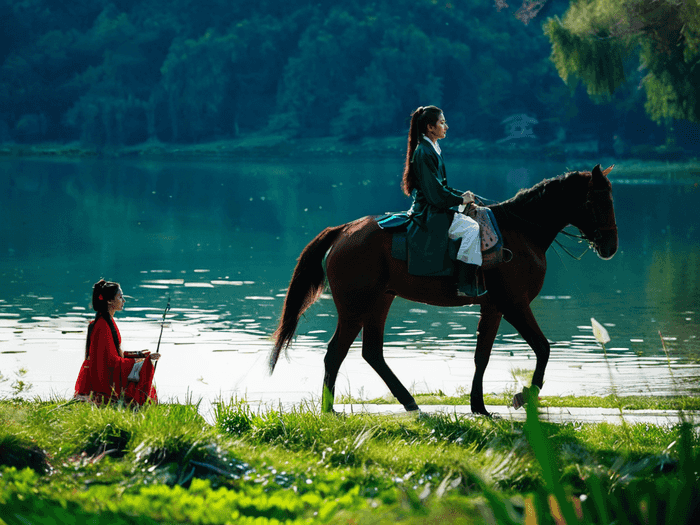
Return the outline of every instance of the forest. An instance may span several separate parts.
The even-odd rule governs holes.
[[[697,148],[698,126],[693,111],[676,111],[690,106],[687,97],[674,105],[668,82],[648,83],[648,65],[662,67],[651,72],[663,80],[669,62],[687,61],[685,87],[694,103],[693,78],[687,74],[697,62],[697,19],[664,34],[650,35],[671,43],[682,54],[659,65],[648,58],[666,55],[660,48],[645,48],[651,26],[637,24],[664,6],[661,23],[674,13],[682,18],[697,11],[697,1],[663,0],[547,0],[508,3],[503,0],[263,0],[252,2],[207,0],[0,0],[0,144],[76,143],[99,148],[127,146],[151,141],[174,144],[187,144],[275,133],[308,138],[333,136],[352,141],[359,138],[404,135],[411,111],[420,105],[435,104],[444,110],[451,127],[460,138],[494,143],[504,137],[504,120],[520,113],[536,120],[533,145],[596,138],[605,152],[616,144],[678,144],[685,148]],[[631,29],[619,35],[620,19]],[[619,5],[628,6],[622,17]],[[658,103],[650,109],[653,95]]]

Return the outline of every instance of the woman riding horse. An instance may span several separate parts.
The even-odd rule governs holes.
[[[482,262],[481,246],[478,223],[463,213],[465,207],[474,202],[474,194],[469,191],[462,193],[447,185],[446,171],[438,141],[445,138],[448,127],[442,110],[434,106],[418,107],[412,115],[408,138],[408,143],[402,185],[405,195],[413,197],[413,204],[408,214],[410,218],[407,230],[408,258],[408,272],[414,275],[456,275],[458,282],[457,295],[466,297],[479,295],[485,292],[477,289],[476,270]],[[456,272],[448,256],[449,241],[458,241]]]
[[[483,394],[483,378],[501,320],[506,319],[532,348],[537,358],[531,385],[542,388],[551,345],[538,326],[530,305],[542,289],[546,268],[546,252],[561,230],[570,224],[578,228],[601,258],[609,259],[617,252],[618,243],[611,184],[607,176],[612,167],[603,172],[598,164],[591,172],[573,172],[544,181],[504,202],[490,207],[503,237],[504,247],[513,252],[512,260],[484,271],[489,287],[488,294],[477,297],[460,297],[455,294],[453,277],[417,276],[410,273],[406,262],[392,257],[392,234],[381,228],[373,217],[365,217],[349,223],[325,229],[305,247],[298,259],[286,296],[269,363],[271,374],[282,350],[291,344],[299,320],[304,311],[319,298],[327,281],[338,313],[337,327],[324,358],[325,370],[323,385],[322,410],[332,412],[335,387],[338,371],[356,337],[362,330],[362,356],[382,378],[398,401],[409,411],[417,411],[418,407],[413,397],[389,368],[383,356],[383,335],[388,312],[396,296],[423,303],[440,306],[480,305],[481,311],[474,354],[475,369],[470,398],[472,412],[487,415]],[[516,407],[522,403],[523,394],[518,393],[514,401]]]

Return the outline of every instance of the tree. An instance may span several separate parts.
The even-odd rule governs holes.
[[[354,13],[341,8],[333,8],[327,15],[317,10],[313,14],[309,23],[299,40],[297,53],[288,57],[280,83],[280,94],[278,98],[278,115],[272,124],[277,127],[284,127],[308,136],[322,136],[330,133],[333,119],[337,117],[348,98],[354,95],[352,87],[369,62],[370,52],[369,42],[376,38],[376,22],[360,13]]]
[[[240,126],[250,129],[260,129],[275,101],[277,94],[278,75],[287,56],[281,49],[289,48],[296,37],[296,25],[293,19],[284,22],[270,17],[254,15],[249,19],[243,20],[222,31],[210,30],[198,39],[175,40],[161,68],[162,78],[161,82],[162,90],[166,93],[172,141],[195,141],[218,135],[237,136]]]
[[[101,145],[117,146],[145,141],[149,136],[147,111],[152,101],[152,93],[159,79],[159,75],[154,75],[149,55],[144,50],[150,49],[159,37],[157,31],[145,31],[133,23],[128,15],[119,11],[112,5],[108,5],[95,19],[93,25],[83,33],[73,32],[73,40],[67,48],[69,56],[81,56],[84,69],[63,84],[77,92],[77,98],[65,116],[65,122],[79,130],[82,142]],[[46,46],[40,46],[45,53]]]
[[[428,102],[441,105],[454,128],[487,141],[502,135],[501,120],[512,113],[532,111],[545,123],[559,120],[560,105],[550,101],[567,93],[548,58],[549,43],[535,23],[529,23],[536,14],[541,17],[569,1],[525,0],[515,16],[505,16],[494,9],[494,0],[298,0],[263,0],[245,3],[226,0],[0,0],[0,55],[0,140],[36,141],[81,139],[98,146],[129,145],[151,139],[181,142],[194,142],[236,136],[241,133],[285,129],[309,136],[341,135],[347,138],[405,133],[410,111]],[[497,5],[506,6],[505,0],[496,0]]]
[[[696,123],[700,122],[700,95],[697,88],[700,83],[700,7],[697,0],[574,0],[562,20],[556,17],[547,20],[545,30],[552,44],[552,58],[562,79],[572,86],[581,80],[591,96],[606,99],[625,83],[638,64],[645,73],[642,82],[647,97],[645,108],[650,117],[658,123],[669,123],[674,119],[684,119]]]

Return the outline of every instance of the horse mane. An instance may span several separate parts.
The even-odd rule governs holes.
[[[587,175],[587,172],[572,171],[555,177],[543,180],[531,187],[519,190],[516,195],[509,199],[491,207],[494,212],[499,215],[500,211],[506,211],[517,214],[524,206],[530,207],[531,204],[535,204],[555,192],[560,195],[565,183],[578,176]]]

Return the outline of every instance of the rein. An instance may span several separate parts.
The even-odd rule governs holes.
[[[557,239],[555,237],[554,241],[565,253],[577,261],[581,261],[583,257],[587,252],[591,250],[590,240],[588,245],[582,253],[578,256],[574,254],[565,246]],[[580,235],[575,234],[562,230],[556,235],[562,234],[571,238],[589,241],[582,234]]]
[[[601,193],[609,194],[609,190],[605,189],[595,189],[589,186],[587,199],[584,205],[588,210],[596,224],[592,238],[587,236],[581,229],[575,226],[579,230],[579,234],[575,234],[564,230],[559,231],[556,235],[553,241],[568,255],[577,261],[581,261],[584,255],[595,246],[597,242],[602,236],[605,231],[618,230],[614,220],[599,220],[599,213],[591,197]],[[574,254],[570,249],[565,246],[556,238],[561,234],[580,241],[585,241],[589,244],[584,251],[579,255]],[[535,227],[541,227],[541,225],[525,218],[511,210],[501,209],[505,214],[515,218],[522,222]],[[480,201],[482,205],[488,200],[476,195],[475,198]]]
[[[580,255],[576,255],[556,238],[552,241],[557,244],[564,252],[572,258],[578,261],[581,261],[584,255],[591,250],[591,240],[587,239],[579,229],[579,234],[572,233],[562,230],[557,233],[557,236],[562,235],[581,241],[587,241],[588,245]],[[501,210],[507,214],[523,222],[536,227],[540,227],[540,224],[534,222],[523,218],[523,217],[509,210]]]

